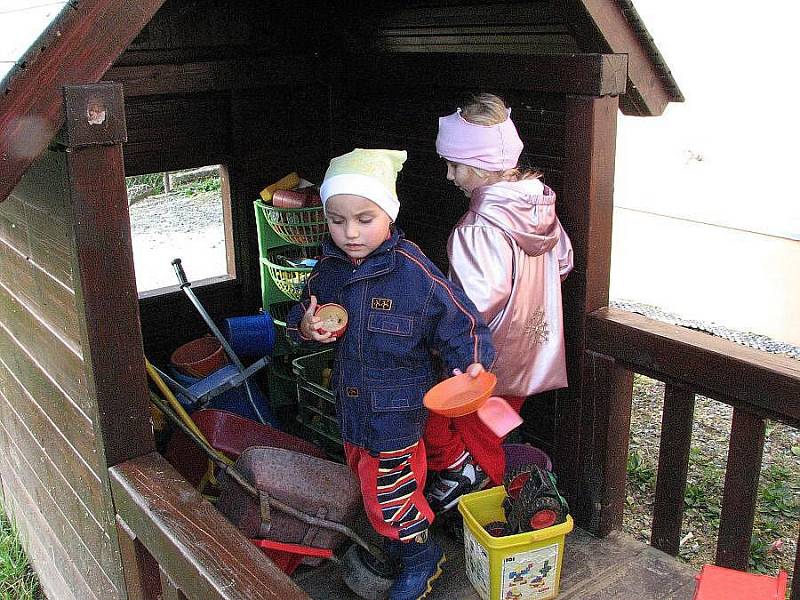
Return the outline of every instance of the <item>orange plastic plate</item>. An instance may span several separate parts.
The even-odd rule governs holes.
[[[430,389],[425,395],[423,400],[424,404],[429,410],[448,417],[457,417],[472,413],[482,406],[492,393],[496,384],[496,376],[488,372],[483,372],[474,378],[466,374],[454,376],[441,382]]]

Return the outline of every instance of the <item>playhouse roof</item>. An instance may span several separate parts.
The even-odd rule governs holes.
[[[83,0],[77,3],[64,0],[46,0],[34,6],[23,0],[12,0],[0,12],[4,24],[3,41],[0,45],[0,202],[6,198],[30,165],[48,145],[64,121],[62,106],[63,86],[95,83],[101,78],[155,14],[165,0]],[[649,116],[661,114],[669,102],[682,102],[683,97],[670,71],[630,0],[569,0],[564,3],[566,23],[575,41],[575,51],[626,54],[628,58],[627,90],[620,102],[621,112],[631,115]]]

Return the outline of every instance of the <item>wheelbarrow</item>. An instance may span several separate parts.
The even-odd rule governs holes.
[[[391,563],[381,549],[364,539],[349,526],[361,510],[360,487],[348,467],[320,458],[282,448],[256,446],[245,449],[234,464],[229,457],[212,447],[194,424],[188,424],[172,409],[181,405],[162,381],[158,387],[167,397],[166,401],[156,395],[150,396],[153,403],[207,454],[220,471],[219,482],[221,492],[216,507],[256,545],[264,550],[285,573],[290,574],[301,561],[313,566],[325,558],[343,563],[342,576],[349,588],[364,599],[377,600],[383,598],[391,585],[393,573]],[[354,544],[340,562],[333,552],[347,538]],[[151,377],[158,375],[150,369]]]

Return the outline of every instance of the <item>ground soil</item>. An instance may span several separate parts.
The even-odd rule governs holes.
[[[719,502],[723,485],[732,412],[732,407],[698,395],[695,406],[690,466],[688,479],[695,492],[684,515],[681,537],[680,558],[699,569],[704,564],[714,562],[717,535]],[[792,574],[798,534],[798,496],[800,492],[800,458],[795,454],[800,446],[800,431],[775,422],[768,422],[762,467],[761,494],[756,521],[758,548],[752,569],[774,574],[781,568]],[[635,380],[630,443],[630,453],[640,456],[641,464],[636,472],[629,471],[624,531],[649,544],[654,490],[660,439],[664,387],[662,383],[637,375]],[[787,515],[775,514],[774,504],[764,498],[764,487],[775,481],[775,471],[785,472],[785,480],[792,491],[789,501],[794,510]],[[649,468],[654,478],[646,486],[641,483],[647,478]]]

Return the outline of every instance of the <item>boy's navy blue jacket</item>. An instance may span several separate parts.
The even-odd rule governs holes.
[[[479,362],[488,369],[493,365],[494,353],[489,331],[477,310],[461,289],[451,284],[416,245],[404,239],[401,231],[394,229],[390,237],[357,266],[327,236],[323,244],[323,256],[308,279],[300,302],[291,309],[287,318],[287,332],[297,341],[301,341],[298,327],[313,294],[320,304],[336,302],[348,311],[348,329],[337,342],[332,380],[337,400],[337,411],[344,441],[372,451],[397,450],[412,444],[421,438],[427,414],[422,402],[424,394],[439,379],[430,350],[437,349],[449,374],[455,367],[463,370],[472,363]]]

